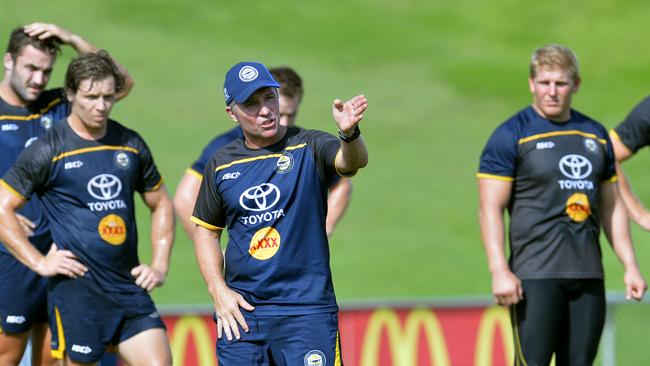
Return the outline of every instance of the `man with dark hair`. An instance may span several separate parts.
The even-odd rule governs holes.
[[[337,99],[332,105],[332,114],[339,131],[339,138],[320,131],[279,125],[278,85],[264,65],[256,62],[242,62],[235,65],[225,74],[224,91],[228,115],[241,126],[245,138],[235,140],[221,149],[211,157],[206,168],[192,218],[197,227],[194,236],[196,258],[214,304],[218,335],[217,354],[220,364],[229,365],[310,365],[341,364],[337,308],[329,264],[329,249],[325,226],[327,189],[336,175],[351,176],[368,163],[368,152],[358,126],[368,105],[365,96],[359,95],[345,103]],[[220,249],[221,232],[228,228],[229,242],[224,258]]]
[[[121,357],[130,365],[171,365],[171,357],[164,325],[148,293],[165,281],[174,235],[173,204],[165,189],[148,147],[138,134],[109,118],[112,107],[125,86],[123,76],[106,51],[77,56],[69,65],[65,79],[65,95],[71,107],[71,114],[23,151],[15,164],[4,176],[0,188],[0,237],[11,252],[19,261],[40,275],[49,277],[48,292],[53,356],[66,359],[67,365],[96,364],[109,346],[115,346]],[[45,256],[31,244],[19,224],[15,214],[34,193],[40,198],[51,227],[52,237],[55,244]],[[151,212],[152,222],[151,239],[152,265],[141,264],[138,257],[134,194],[137,190]]]
[[[185,173],[177,187],[174,198],[174,204],[179,220],[191,240],[196,226],[190,220],[203,175],[203,171],[210,157],[219,149],[238,138],[244,138],[241,128],[237,126],[214,138],[204,149],[201,155]],[[286,65],[269,69],[272,76],[279,84],[279,124],[285,126],[294,126],[304,92],[302,79],[296,71]],[[327,201],[328,207],[326,222],[326,231],[329,238],[332,234],[347,208],[350,200],[352,189],[352,184],[350,180],[342,176],[333,181],[330,187]]]
[[[61,89],[46,90],[59,49],[60,45],[69,45],[81,54],[95,52],[97,48],[79,36],[52,24],[35,23],[14,29],[11,33],[3,59],[4,75],[0,85],[0,168],[0,175],[4,175],[14,163],[21,151],[51,127],[53,123],[69,115],[70,107]],[[45,365],[56,362],[49,357],[49,332],[47,326],[46,281],[16,260],[4,246],[0,246],[0,365],[16,365],[22,357],[31,331],[32,339],[32,364]],[[26,203],[17,215],[21,226],[27,234],[31,243],[42,253],[46,253],[52,243],[47,221],[44,217],[38,197]],[[119,72],[126,77],[126,86],[116,98],[121,98],[127,95],[133,83],[125,69]]]
[[[605,320],[606,307],[604,277],[599,238],[601,227],[625,269],[624,283],[627,298],[641,299],[648,287],[639,269],[631,240],[626,212],[618,191],[613,149],[605,128],[598,122],[571,108],[572,97],[578,90],[581,81],[576,56],[569,48],[558,45],[548,45],[535,50],[530,65],[529,87],[532,95],[532,105],[524,108],[499,126],[490,137],[481,155],[478,177],[480,202],[479,217],[482,237],[492,278],[492,290],[496,304],[510,307],[515,343],[515,365],[549,365],[554,354],[557,365],[591,365],[597,353],[599,341]],[[504,217],[506,209],[509,213],[510,260],[506,262],[505,251]]]

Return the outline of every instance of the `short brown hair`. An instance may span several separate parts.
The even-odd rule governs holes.
[[[556,44],[550,44],[535,50],[532,56],[530,64],[530,77],[533,78],[536,76],[538,70],[543,67],[558,67],[569,72],[571,77],[575,82],[579,77],[579,67],[576,55],[572,50],[564,46]]]
[[[31,37],[24,31],[24,27],[17,27],[11,31],[8,44],[6,50],[12,57],[14,61],[16,60],[23,48],[29,45],[44,52],[54,55],[59,53],[61,41],[58,37],[49,37],[45,39],[40,39],[37,37]]]
[[[96,53],[90,53],[82,54],[74,58],[68,66],[65,77],[65,89],[67,93],[72,94],[76,93],[80,84],[83,80],[100,81],[108,78],[113,77],[115,81],[115,90],[118,94],[124,87],[125,81],[117,66],[109,54],[105,50],[101,50]]]
[[[280,84],[279,93],[288,97],[293,98],[297,96],[299,101],[301,100],[304,92],[303,87],[303,83],[301,78],[296,71],[291,68],[287,66],[279,66],[281,67],[276,67],[269,70],[275,81],[276,81]]]

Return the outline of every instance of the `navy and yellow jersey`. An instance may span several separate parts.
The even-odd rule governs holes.
[[[191,221],[211,230],[228,229],[229,242],[226,252],[226,283],[256,307],[255,313],[262,315],[305,314],[337,311],[329,264],[329,249],[325,226],[327,206],[327,188],[337,174],[333,164],[340,145],[338,138],[323,132],[290,127],[281,141],[269,147],[253,150],[246,147],[243,140],[239,139],[219,150],[208,162]]]
[[[240,127],[236,126],[230,130],[214,138],[203,150],[200,156],[187,171],[199,177],[203,177],[203,173],[209,160],[215,152],[233,141],[237,139],[244,139],[243,133]]]
[[[70,107],[61,89],[52,89],[42,93],[37,100],[26,107],[17,107],[9,104],[0,97],[0,176],[4,175],[13,165],[24,148],[33,142],[50,128],[54,122],[64,118],[69,114]],[[36,224],[36,228],[30,240],[41,252],[46,252],[50,245],[51,241],[48,225],[37,198],[27,203],[19,212]],[[0,244],[0,252],[8,253],[7,249]]]
[[[40,197],[48,219],[51,224],[52,238],[59,248],[71,250],[89,269],[88,276],[95,280],[101,288],[107,291],[140,291],[129,271],[139,264],[137,251],[137,233],[134,212],[134,193],[156,190],[162,182],[147,145],[138,134],[109,119],[106,137],[96,141],[82,139],[72,130],[67,121],[60,122],[46,134],[23,151],[17,162],[3,178],[3,182],[26,200],[34,194]]]
[[[650,97],[647,97],[636,106],[629,114],[624,121],[613,130],[613,135],[617,138],[631,151],[635,153],[641,148],[650,144]]]
[[[514,273],[521,279],[562,278],[603,278],[603,273],[599,240],[600,226],[599,216],[600,188],[603,182],[616,180],[613,151],[606,129],[600,124],[572,109],[570,121],[558,123],[540,117],[531,106],[524,109],[499,126],[489,139],[481,155],[478,177],[513,182],[511,197],[508,206],[510,217],[510,266]]]

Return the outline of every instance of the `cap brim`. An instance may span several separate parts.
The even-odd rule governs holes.
[[[279,88],[280,84],[272,80],[261,80],[256,82],[253,82],[237,95],[233,97],[234,101],[238,103],[242,103],[246,101],[253,93],[259,89],[266,87],[272,87]]]

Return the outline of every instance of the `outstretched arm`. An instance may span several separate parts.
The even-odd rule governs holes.
[[[366,99],[363,95],[359,95],[344,103],[338,99],[334,101],[332,109],[334,119],[342,136],[349,137],[353,136],[363,118],[363,114],[367,108],[368,104]],[[366,166],[368,162],[368,153],[367,148],[361,136],[349,142],[341,141],[341,148],[335,159],[335,166],[338,172],[343,175],[353,175],[357,170]]]
[[[46,39],[52,37],[58,38],[61,42],[74,48],[77,53],[82,54],[96,52],[100,49],[80,36],[69,31],[54,24],[36,22],[25,26],[24,29],[25,33],[32,37],[37,37],[40,39]],[[128,95],[134,84],[134,80],[125,68],[114,59],[113,60],[124,78],[125,82],[124,87],[116,96],[118,101]]]
[[[175,234],[175,222],[173,204],[168,194],[164,185],[154,191],[144,192],[142,196],[144,203],[148,206],[151,211],[151,234],[152,256],[150,265],[141,264],[132,269],[131,273],[135,278],[135,283],[146,290],[151,291],[156,287],[162,286],[165,281],[169,266],[169,262],[173,245]]]
[[[53,276],[59,274],[65,275],[74,278],[84,275],[87,269],[84,265],[77,261],[73,253],[66,250],[57,250],[56,245],[53,244],[47,255],[43,256],[29,241],[18,220],[16,213],[27,201],[23,198],[18,196],[3,184],[0,184],[0,239],[9,251],[22,263],[41,276]]]
[[[509,201],[512,188],[512,182],[493,179],[480,178],[478,181],[480,202],[479,207],[479,220],[482,237],[488,260],[489,269],[492,275],[492,291],[496,304],[507,306],[518,303],[523,297],[523,291],[520,280],[511,271],[505,257],[504,213]]]
[[[624,281],[626,288],[626,297],[628,300],[632,298],[639,300],[643,297],[647,289],[647,285],[638,267],[634,250],[632,243],[628,220],[624,205],[619,195],[616,183],[606,183],[601,186],[601,220],[604,231],[617,256],[622,263],[625,269]]]

